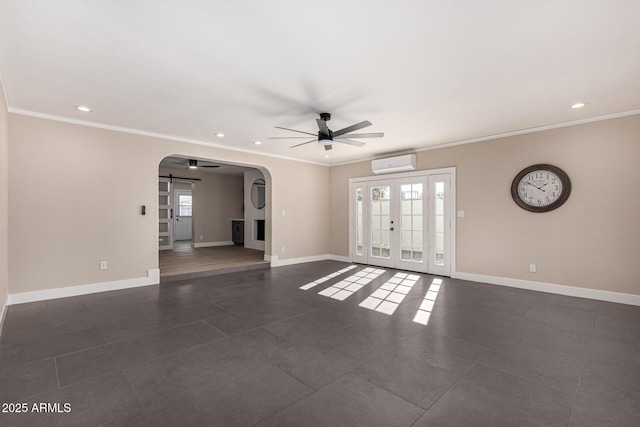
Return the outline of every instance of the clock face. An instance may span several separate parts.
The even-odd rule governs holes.
[[[549,206],[558,200],[562,194],[563,190],[563,184],[559,177],[554,173],[548,170],[534,170],[520,179],[518,186],[518,195],[523,202],[530,206]]]
[[[559,168],[551,165],[543,164],[531,166],[522,170],[514,179],[512,183],[511,193],[514,200],[521,208],[533,212],[547,212],[557,208],[563,204],[569,196],[571,189],[571,183],[567,174]]]

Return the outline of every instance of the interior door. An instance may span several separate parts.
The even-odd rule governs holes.
[[[192,192],[189,190],[174,190],[174,240],[180,241],[181,240],[192,240]]]

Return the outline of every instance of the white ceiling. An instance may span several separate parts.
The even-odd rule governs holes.
[[[74,120],[322,163],[336,163],[394,152],[462,141],[586,119],[640,111],[640,0],[475,1],[275,0],[162,1],[158,0],[100,1],[0,0],[0,66],[10,111]],[[290,127],[315,134],[317,113],[324,111],[334,114],[329,126],[333,131],[366,119],[374,124],[361,132],[385,132],[385,138],[364,140],[364,148],[335,143],[329,159],[317,143],[289,149],[297,140],[269,140],[274,136],[297,136],[273,126]],[[87,105],[94,110],[88,114],[74,110],[74,105]],[[577,111],[569,106],[580,100],[589,104]],[[223,131],[225,138],[213,136]]]

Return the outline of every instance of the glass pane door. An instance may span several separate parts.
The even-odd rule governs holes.
[[[392,233],[394,229],[392,210],[392,185],[388,183],[381,184],[373,182],[369,185],[368,197],[369,196],[370,215],[369,256],[377,260],[377,265],[393,266],[392,255],[395,253],[392,250]]]
[[[353,261],[380,266],[447,276],[451,276],[452,242],[452,212],[451,173],[434,173],[399,177],[389,177],[385,179],[365,180],[358,182],[351,182],[350,193],[350,256]]]
[[[396,267],[416,271],[425,271],[426,267],[426,215],[425,217],[427,197],[426,189],[427,185],[426,181],[426,177],[396,179],[399,192],[399,231],[399,259],[396,260]]]

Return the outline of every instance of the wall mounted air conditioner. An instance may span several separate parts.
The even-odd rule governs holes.
[[[373,160],[372,161],[372,170],[374,174],[379,174],[416,170],[416,154],[408,154],[410,155],[405,155]]]

